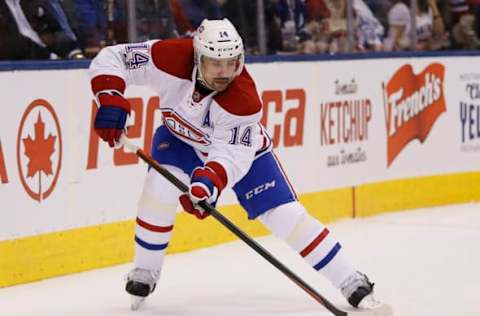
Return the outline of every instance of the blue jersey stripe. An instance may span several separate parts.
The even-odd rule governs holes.
[[[168,243],[162,244],[151,244],[144,241],[137,236],[135,236],[135,241],[142,247],[151,250],[157,251],[165,249],[168,245]]]
[[[337,242],[333,248],[330,251],[318,264],[314,266],[314,269],[318,271],[325,267],[335,256],[341,248],[341,245]]]

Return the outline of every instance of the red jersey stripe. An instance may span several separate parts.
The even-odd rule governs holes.
[[[123,94],[126,88],[126,84],[124,80],[121,78],[117,76],[109,75],[101,75],[94,77],[91,81],[91,86],[92,90],[95,95],[99,92],[103,90],[116,90]]]
[[[168,232],[172,231],[173,227],[173,225],[167,226],[156,226],[148,223],[144,221],[137,217],[136,220],[137,224],[142,227],[148,230],[155,232]]]
[[[315,249],[325,238],[329,233],[328,227],[327,229],[326,226],[322,231],[306,248],[300,252],[301,257],[305,257]]]

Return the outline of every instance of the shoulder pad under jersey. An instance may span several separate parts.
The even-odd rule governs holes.
[[[238,116],[247,116],[255,114],[262,110],[262,104],[259,98],[254,81],[250,76],[245,68],[244,68],[241,74],[232,81],[226,90],[216,95],[214,99],[225,111]]]
[[[167,39],[156,42],[152,46],[151,52],[154,65],[159,69],[171,75],[182,79],[191,80],[194,64],[194,60],[193,41],[190,39]]]

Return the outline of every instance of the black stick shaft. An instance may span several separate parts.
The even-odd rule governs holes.
[[[330,302],[315,290],[302,279],[278,260],[269,252],[263,247],[250,237],[212,206],[204,201],[199,204],[213,217],[265,259],[279,270],[298,286],[311,296],[315,300],[329,310],[333,314],[337,316],[347,316],[347,313],[337,308]],[[166,169],[162,167],[153,159],[139,148],[135,153],[151,167],[161,174],[181,191],[185,193],[188,191],[188,186],[176,177]]]

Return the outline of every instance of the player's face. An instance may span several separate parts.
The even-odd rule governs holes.
[[[217,91],[222,91],[226,89],[228,85],[232,80],[234,74],[237,69],[238,65],[238,57],[231,58],[225,59],[219,59],[203,56],[202,63],[201,63],[203,78],[205,80],[209,87]]]

